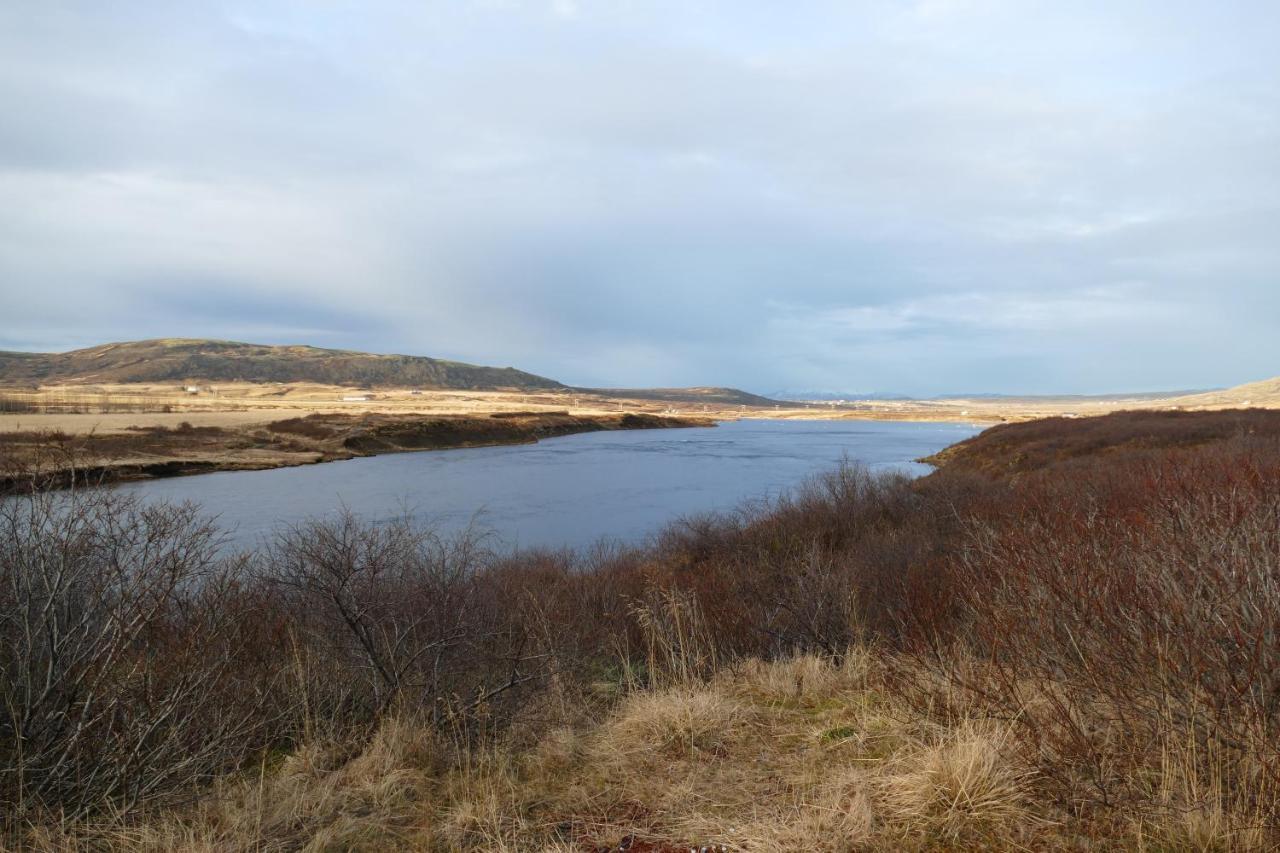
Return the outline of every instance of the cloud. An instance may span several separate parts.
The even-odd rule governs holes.
[[[574,0],[552,0],[552,9],[554,13],[561,18],[570,19],[574,18],[578,16],[579,8],[578,3]]]
[[[35,349],[162,334],[249,337],[414,352],[524,367],[574,383],[627,385],[716,384],[902,390],[1096,391],[1223,384],[1280,373],[1280,250],[1273,238],[1280,174],[1280,68],[1271,56],[1280,18],[1274,3],[1241,2],[1225,13],[1193,4],[955,0],[765,3],[393,2],[126,3],[11,4],[0,12],[0,293],[0,345]]]

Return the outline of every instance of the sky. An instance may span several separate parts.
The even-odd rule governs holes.
[[[1280,375],[1280,5],[1274,0],[794,0],[416,0],[198,0],[8,0],[0,5],[0,349],[51,351],[146,337],[205,337],[429,355],[524,369],[574,384],[597,386],[725,385],[767,391],[1086,393],[1219,387]]]

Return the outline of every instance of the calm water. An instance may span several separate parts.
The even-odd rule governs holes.
[[[845,455],[875,470],[894,469],[923,474],[928,468],[912,461],[976,433],[976,428],[952,424],[744,420],[709,428],[592,433],[551,439],[531,445],[395,454],[318,465],[253,472],[228,472],[118,486],[151,498],[197,502],[217,518],[235,546],[251,547],[279,526],[332,514],[345,505],[370,519],[387,519],[407,510],[445,532],[459,529],[475,518],[505,547],[586,546],[604,537],[636,542],[677,517],[697,512],[734,509],[745,501],[775,496],[813,473],[833,468]]]

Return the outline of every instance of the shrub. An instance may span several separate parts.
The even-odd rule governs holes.
[[[270,723],[262,697],[272,689],[245,657],[247,612],[239,597],[242,562],[217,558],[215,533],[192,506],[148,506],[102,491],[41,492],[0,502],[0,733],[0,807],[13,821],[51,811],[75,819],[109,801],[126,810],[180,788],[190,788],[237,764]]]

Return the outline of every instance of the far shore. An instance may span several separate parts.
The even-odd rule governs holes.
[[[175,428],[182,424],[233,430],[260,428],[275,421],[314,414],[327,415],[446,416],[479,417],[513,412],[566,413],[575,417],[618,416],[625,413],[725,421],[745,418],[946,422],[985,425],[1060,417],[1085,417],[1127,410],[1226,408],[1228,400],[1205,406],[1187,398],[1140,395],[1132,397],[1089,397],[963,398],[940,400],[779,401],[761,405],[759,397],[740,401],[719,392],[724,389],[689,389],[664,396],[653,393],[629,397],[623,392],[591,391],[580,389],[483,391],[368,387],[357,388],[309,383],[242,382],[193,385],[165,384],[75,384],[0,388],[0,432],[57,431],[70,435],[121,434],[146,428]]]
[[[722,421],[746,418],[839,420],[844,419],[997,423],[1020,414],[929,402],[882,401],[848,404],[780,401],[772,405],[742,405],[710,395],[704,399],[691,395],[677,399],[635,398],[583,391],[473,391],[393,389],[359,389],[311,384],[236,383],[202,387],[198,393],[184,393],[182,386],[142,384],[44,387],[38,390],[0,389],[0,398],[27,411],[6,411],[0,405],[0,431],[54,430],[73,435],[126,432],[138,428],[192,426],[243,429],[297,416],[360,414],[433,416],[483,416],[516,412],[546,413],[565,412],[577,417],[611,416],[628,412],[669,417],[692,417]]]
[[[608,430],[657,429],[715,426],[715,420],[636,413],[577,415],[564,412],[496,412],[485,415],[430,415],[362,413],[317,413],[262,422],[258,419],[241,422],[224,418],[218,423],[206,423],[212,417],[235,413],[207,413],[203,416],[156,412],[163,422],[126,415],[38,415],[34,418],[133,418],[133,425],[72,431],[41,428],[28,417],[26,428],[0,431],[0,490],[11,490],[33,480],[61,485],[145,480],[223,471],[261,470],[327,462],[392,453],[532,443],[544,438]]]

